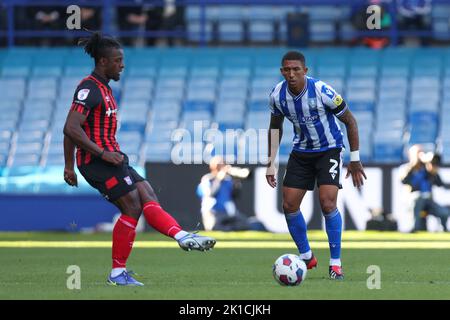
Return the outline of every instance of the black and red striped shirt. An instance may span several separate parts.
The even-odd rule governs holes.
[[[78,86],[74,95],[73,102],[70,110],[82,113],[87,117],[82,127],[89,139],[95,143],[101,148],[111,152],[121,151],[115,137],[117,126],[117,114],[118,108],[111,89],[107,81],[94,72],[91,75],[83,79]],[[78,147],[76,155],[77,161],[77,166],[88,164],[94,155]]]

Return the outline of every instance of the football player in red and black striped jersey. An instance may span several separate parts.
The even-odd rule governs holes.
[[[131,251],[136,234],[135,229],[142,211],[146,220],[153,228],[166,235],[175,239],[183,250],[189,250],[194,249],[204,251],[213,248],[216,242],[213,238],[192,234],[184,231],[173,217],[162,209],[154,192],[148,181],[143,178],[129,165],[127,155],[121,151],[115,137],[117,126],[117,112],[118,108],[111,89],[108,84],[110,80],[119,81],[121,72],[124,68],[124,55],[121,46],[114,38],[104,37],[99,33],[93,33],[90,37],[80,41],[86,51],[95,61],[95,69],[90,75],[82,80],[76,89],[73,100],[64,128],[64,150],[65,160],[64,179],[70,186],[77,186],[77,176],[74,170],[75,158],[74,154],[76,146],[76,161],[79,171],[90,185],[97,189],[105,198],[117,206],[122,213],[113,230],[112,263],[112,270],[107,280],[108,284],[139,286],[144,285],[136,280],[126,271],[126,262]]]

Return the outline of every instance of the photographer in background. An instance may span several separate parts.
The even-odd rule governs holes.
[[[441,206],[434,201],[432,195],[432,188],[434,185],[442,187],[449,188],[450,185],[443,183],[439,175],[438,171],[440,163],[440,156],[435,154],[425,153],[420,145],[413,145],[409,151],[409,158],[410,160],[406,174],[401,182],[411,187],[411,192],[415,195],[414,200],[414,213],[415,223],[413,232],[426,230],[426,216],[430,214],[439,218],[443,227],[443,231],[447,231],[447,220],[450,215],[449,208]]]
[[[227,231],[250,230],[250,225],[246,217],[237,210],[234,200],[239,192],[240,186],[240,179],[246,179],[251,172],[247,169],[234,167],[224,164],[222,157],[216,156],[211,159],[209,164],[210,172],[202,177],[200,183],[197,188],[197,194],[201,199],[201,209],[203,224],[206,231],[212,230]]]

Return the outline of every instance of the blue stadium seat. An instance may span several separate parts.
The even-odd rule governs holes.
[[[355,88],[375,90],[376,88],[376,79],[371,77],[353,77],[349,76],[347,80],[347,88]]]
[[[27,169],[22,167],[28,167],[29,172],[32,172],[36,170],[36,166],[40,165],[39,164],[40,158],[40,154],[32,154],[26,153],[28,154],[19,154],[14,156],[12,162],[12,168],[15,167],[19,168],[22,170]],[[12,169],[9,174],[13,174],[13,173]]]
[[[333,41],[334,38],[335,40],[336,34],[336,29],[334,23],[335,22],[331,22],[323,21],[317,22],[311,21],[310,24],[310,36],[312,41],[321,42],[326,42]]]
[[[186,65],[176,66],[171,63],[167,66],[161,66],[159,70],[159,74],[158,75],[160,79],[167,79],[165,78],[172,79],[181,79],[185,78],[188,72]]]
[[[241,21],[245,18],[247,17],[248,12],[248,8],[247,6],[235,5],[228,5],[226,6],[221,6],[218,8],[218,12],[217,19],[220,21]]]
[[[337,64],[335,65],[329,64],[331,65],[323,64],[319,64],[318,68],[316,70],[317,75],[319,79],[331,78],[336,77],[341,77],[341,78],[346,76],[346,67],[345,63],[341,64]],[[331,82],[330,85],[332,85]]]
[[[266,101],[251,101],[249,104],[249,108],[247,109],[251,112],[259,112],[257,111],[265,112],[263,111],[268,112],[269,108],[268,107],[268,102]]]
[[[144,138],[145,142],[153,143],[166,142],[170,142],[171,140],[173,130],[172,129],[168,129],[163,128],[158,130],[156,133],[151,130],[148,130],[145,134]]]
[[[153,162],[160,162],[158,161],[165,162],[171,160],[172,143],[170,142],[165,142],[161,143],[147,143],[145,146],[145,156],[148,161]]]
[[[45,165],[48,166],[63,166],[65,163],[64,155],[62,153],[60,154],[53,154],[49,155],[46,159]],[[60,189],[60,186],[59,187]]]
[[[190,76],[192,77],[188,80],[187,87],[188,92],[191,90],[207,90],[214,91],[216,86],[216,81],[215,77],[201,76],[203,77],[196,77]]]
[[[41,77],[45,77],[49,76],[54,77],[59,77],[62,73],[62,68],[59,66],[52,65],[54,66],[34,66],[31,73],[32,76]]]
[[[16,140],[17,143],[33,143],[37,142],[42,143],[44,139],[46,131],[48,127],[48,123],[47,126],[44,130],[37,130],[36,127],[27,128],[27,130],[23,131],[20,130],[15,133],[17,133]]]
[[[93,66],[90,66],[90,64],[85,64],[87,65],[66,65],[64,69],[64,76],[67,77],[77,77],[80,81],[85,77],[89,76],[93,70]]]
[[[190,75],[192,79],[199,79],[197,78],[206,77],[212,79],[217,77],[219,73],[219,68],[216,66],[209,66],[201,67],[197,66],[199,67],[192,67]],[[209,62],[207,61],[203,61],[203,63],[207,64]],[[210,63],[216,64],[216,62],[212,62]],[[217,66],[219,64],[218,60],[217,62]]]
[[[218,101],[229,100],[246,100],[248,95],[246,86],[242,88],[238,88],[231,90],[228,88],[221,88],[219,91]]]
[[[157,70],[156,66],[150,65],[140,65],[136,66],[131,66],[125,69],[126,70],[125,74],[127,75],[127,78],[142,77],[152,78],[156,76],[157,74]]]
[[[39,120],[21,121],[19,124],[18,130],[21,131],[34,131],[38,130],[40,131],[44,131],[48,129],[50,123],[50,119],[46,120]]]
[[[24,98],[26,90],[26,83],[24,78],[18,77],[20,78],[0,78],[0,94],[4,101],[10,101],[12,100],[16,101],[21,100]]]
[[[16,145],[15,156],[19,155],[34,154],[40,154],[42,150],[43,146],[43,144],[38,142],[30,142],[28,143],[17,143]]]
[[[192,21],[190,19],[187,25],[188,36],[187,36],[189,41],[198,42],[203,41],[210,42],[213,38],[213,25],[211,22],[207,22],[204,26],[204,31],[200,22]]]
[[[274,29],[274,25],[270,22],[264,21],[266,22],[256,21],[251,21],[249,24],[249,37],[250,41],[255,42],[264,42],[269,43],[273,41],[275,37]]]
[[[9,109],[0,109],[1,113],[1,118],[0,123],[12,123],[17,124],[18,121],[20,116],[20,108],[19,110]]]
[[[183,105],[183,110],[186,112],[190,112],[205,111],[209,113],[212,113],[214,109],[214,105],[213,103],[200,100],[186,100]]]
[[[353,66],[353,64],[349,71],[349,75],[352,77],[376,77],[378,73],[378,69],[377,66]]]
[[[186,100],[191,101],[196,101],[201,102],[214,103],[216,99],[215,94],[215,90],[211,90],[207,89],[203,90],[199,90],[198,88],[190,88],[187,92]]]
[[[375,92],[374,90],[366,89],[362,89],[352,88],[346,91],[346,96],[347,100],[355,102],[358,101],[367,102],[371,102],[375,101]]]
[[[4,141],[0,141],[0,154],[5,155],[7,156],[9,152],[10,148],[10,144],[9,140],[2,140]]]
[[[403,161],[403,143],[400,141],[393,141],[389,142],[383,141],[375,141],[374,144],[373,160],[377,163],[398,163]]]
[[[122,100],[128,101],[129,100],[136,100],[136,99],[149,101],[152,96],[152,93],[151,89],[146,89],[142,88],[138,90],[132,89],[128,89],[124,90],[122,97]]]
[[[172,130],[183,126],[191,130],[197,111],[207,110],[202,127],[217,127],[221,130],[243,128],[267,128],[269,120],[267,105],[269,91],[280,80],[279,63],[285,48],[126,48],[127,67],[121,81],[110,83],[120,106],[121,127],[118,135],[139,131],[142,139],[149,142],[170,141]],[[450,50],[439,48],[387,48],[381,51],[375,51],[364,48],[339,48],[301,49],[306,55],[311,75],[329,84],[343,96],[356,116],[360,125],[361,155],[365,159],[381,159],[386,163],[403,159],[403,153],[388,143],[434,142],[437,137],[443,138],[448,130],[450,107],[444,102],[450,99]],[[55,158],[55,163],[62,159],[62,130],[76,87],[80,81],[92,71],[92,61],[82,50],[19,48],[5,53],[0,49],[0,115],[0,131],[10,132],[10,136],[0,140],[0,163],[6,163],[9,145],[29,143],[22,138],[37,127],[39,133],[37,140],[46,154],[38,160],[49,164],[43,135],[49,131],[51,139],[48,154]],[[255,12],[257,19],[253,19],[246,29],[238,27],[241,37],[247,30],[249,36],[260,27],[267,31],[272,28],[271,21],[283,22],[281,12],[298,9],[282,6],[237,6],[242,10],[238,16],[222,15],[221,6],[208,7],[208,21],[222,25],[241,25]],[[144,160],[139,157],[142,147],[137,139],[130,142],[130,155],[137,161]],[[291,141],[285,135],[281,155],[286,159]],[[392,151],[382,153],[380,144],[386,145]],[[325,36],[329,35],[329,25],[324,25]],[[326,18],[315,15],[313,20],[322,21]],[[187,24],[199,23],[200,16]],[[19,132],[17,140],[12,133]],[[317,30],[313,26],[313,36]]]
[[[7,65],[2,68],[2,72],[1,73],[2,77],[27,77],[30,71],[30,67],[25,65],[21,65],[15,66]]]
[[[357,101],[359,100],[353,101],[349,100],[347,103],[352,111],[358,111],[356,112],[363,111],[368,111],[373,112],[375,107],[375,105],[373,102],[369,101]]]

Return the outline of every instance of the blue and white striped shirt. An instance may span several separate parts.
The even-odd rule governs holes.
[[[345,102],[342,98],[332,87],[321,81],[310,77],[306,77],[306,84],[301,93],[296,96],[289,91],[287,82],[283,81],[277,84],[270,94],[269,107],[273,115],[282,115],[292,122],[294,130],[293,150],[303,152],[318,152],[327,150],[333,148],[343,148],[343,135],[336,118],[346,112],[348,108]]]

